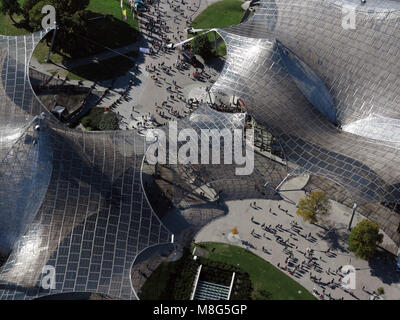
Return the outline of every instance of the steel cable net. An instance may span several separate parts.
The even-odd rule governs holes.
[[[380,202],[397,203],[400,198],[398,166],[396,160],[399,151],[392,135],[379,133],[373,134],[367,129],[383,121],[390,129],[398,118],[399,92],[399,4],[391,1],[367,1],[367,5],[356,7],[356,30],[342,28],[342,3],[334,0],[261,0],[254,16],[240,25],[218,30],[227,45],[227,57],[223,72],[211,89],[240,97],[245,101],[247,111],[279,141],[289,167],[294,174],[306,173],[325,178],[343,187],[353,199],[368,208]],[[2,227],[10,225],[10,237],[2,242],[0,248],[4,253],[11,252],[6,264],[0,269],[0,299],[29,299],[49,294],[78,291],[104,293],[128,299],[136,298],[130,282],[131,265],[137,253],[149,246],[170,242],[170,233],[162,224],[151,208],[143,191],[141,180],[141,167],[146,148],[144,137],[127,131],[95,133],[74,132],[57,123],[36,97],[30,85],[28,74],[28,64],[35,45],[48,31],[20,37],[0,37],[1,80],[0,91],[0,161],[0,196],[9,209],[0,206]],[[250,176],[238,179],[231,165],[176,165],[174,171],[176,204],[181,204],[200,187],[206,185],[232,198],[259,196],[261,192],[253,187],[269,181],[275,187],[286,174],[286,166],[271,167],[271,160],[255,155],[256,171]],[[213,111],[202,105],[192,116],[177,124],[182,128],[243,128],[243,119]],[[55,267],[56,285],[54,289],[43,289],[43,268],[46,264]],[[391,222],[382,228],[396,241],[400,242],[393,230],[399,218],[386,212],[378,217]],[[27,219],[6,219],[11,213]],[[358,122],[372,117],[380,120]],[[201,225],[214,217],[196,222]],[[345,1],[353,6],[359,1]]]
[[[226,213],[224,210],[223,201],[248,198],[263,198],[276,199],[278,195],[272,189],[283,180],[287,173],[286,166],[261,155],[254,149],[252,144],[247,144],[245,135],[249,132],[244,133],[245,121],[245,113],[224,113],[215,110],[205,103],[199,106],[192,114],[178,122],[178,132],[188,128],[192,131],[194,142],[198,140],[198,152],[197,163],[184,164],[180,162],[172,165],[169,160],[163,167],[167,169],[163,179],[168,179],[173,186],[173,203],[181,210],[190,209],[188,213],[184,213],[185,221],[192,227],[197,230],[214,219]],[[246,165],[236,163],[234,152],[234,143],[230,144],[234,135],[235,129],[240,139],[239,148],[242,155],[251,152],[255,152],[254,165],[257,169],[244,175],[238,175],[236,170]],[[214,163],[211,158],[215,151],[219,154],[218,163]],[[205,149],[208,151],[208,163],[202,163]],[[207,132],[211,135],[206,140],[201,140],[203,132]],[[267,180],[270,185],[270,189],[263,187]],[[178,149],[186,144],[186,140],[178,145]],[[168,134],[168,127],[162,129]]]
[[[366,7],[354,6],[356,11],[356,30],[347,30],[342,27],[343,13],[337,2],[329,1],[267,1],[262,1],[254,16],[240,25],[219,30],[227,45],[228,57],[224,70],[213,89],[227,90],[233,94],[243,97],[251,114],[268,127],[281,143],[288,160],[299,165],[302,172],[320,175],[330,178],[350,191],[355,200],[361,203],[382,201],[396,203],[400,198],[398,183],[400,178],[396,159],[399,150],[389,143],[382,143],[379,136],[373,138],[344,132],[340,127],[355,120],[360,120],[372,113],[380,117],[398,117],[398,86],[399,64],[394,55],[398,54],[398,14],[399,4],[381,1]],[[329,115],[332,111],[336,112],[334,122]]]
[[[288,162],[297,166],[291,174],[307,173],[326,178],[345,189],[351,196],[352,200],[366,207],[372,203],[382,203],[395,209],[400,198],[399,185],[397,124],[399,117],[399,83],[400,65],[398,60],[400,3],[391,1],[368,1],[365,6],[356,1],[310,1],[262,0],[252,17],[240,25],[217,30],[226,42],[228,55],[227,61],[220,77],[213,87],[214,91],[224,91],[243,98],[249,111],[259,122],[263,123],[280,142]],[[384,225],[383,229],[399,244],[399,238],[396,229],[400,219],[398,215],[390,214],[385,207],[379,205],[380,222]],[[344,18],[350,11],[355,17],[355,29],[342,27]]]
[[[267,180],[272,186],[277,186],[286,174],[286,167],[260,155],[255,153],[254,166],[257,170],[245,175],[238,175],[236,169],[243,166],[235,163],[233,151],[229,145],[228,148],[232,154],[232,164],[226,164],[223,156],[225,151],[225,142],[222,138],[219,150],[221,157],[220,164],[216,164],[204,165],[200,163],[196,165],[178,165],[178,173],[180,177],[185,177],[184,181],[190,181],[191,192],[199,188],[203,185],[208,184],[218,194],[222,194],[225,200],[243,198],[272,197],[270,190],[266,189],[262,187]],[[213,110],[207,106],[203,105],[200,111],[202,116],[209,121],[193,122],[193,115],[188,118],[185,124],[196,130],[200,137],[202,129],[217,129],[220,134],[224,129],[229,131],[238,130],[243,131],[246,125],[245,120],[245,114],[226,114]],[[246,134],[251,134],[245,131],[240,146],[243,152],[256,152],[253,147],[246,144]],[[210,140],[209,151],[213,153],[212,146],[212,140]],[[198,118],[195,112],[195,117]]]
[[[2,238],[0,246],[3,255],[10,255],[0,271],[0,299],[31,299],[45,295],[72,292],[87,292],[102,293],[125,299],[135,299],[136,295],[131,286],[131,267],[137,253],[150,246],[170,242],[171,234],[162,224],[153,211],[142,189],[141,168],[145,146],[143,137],[131,132],[117,132],[85,133],[71,130],[58,123],[37,99],[30,85],[28,71],[28,65],[34,47],[47,31],[27,36],[0,38],[1,50],[2,82],[0,88],[0,113],[2,121],[9,123],[8,127],[2,127],[1,135],[0,198]],[[47,288],[43,284],[43,280],[48,271],[48,266],[55,269],[55,286]]]

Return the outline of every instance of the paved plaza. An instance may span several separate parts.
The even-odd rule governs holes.
[[[205,88],[217,79],[218,73],[213,66],[205,65],[204,73],[208,79],[204,81],[200,81],[193,78],[193,74],[196,70],[193,66],[182,62],[181,48],[179,47],[174,50],[167,50],[153,44],[161,42],[163,38],[168,37],[174,43],[180,42],[188,37],[184,29],[188,27],[187,20],[192,19],[214,1],[203,1],[189,0],[185,2],[161,0],[149,12],[142,15],[139,20],[143,46],[150,46],[154,51],[154,55],[142,55],[139,59],[138,64],[139,68],[134,80],[138,85],[127,92],[126,98],[118,104],[114,111],[119,113],[122,118],[120,129],[127,129],[138,128],[138,123],[148,116],[160,124],[165,124],[170,120],[174,120],[185,115],[191,111],[188,101],[191,98],[199,101],[207,99]],[[214,63],[220,64],[223,59],[215,59]],[[150,27],[150,21],[155,21],[154,26]]]
[[[296,213],[296,203],[305,196],[305,191],[300,189],[304,184],[304,177],[291,179],[282,186],[280,190],[295,190],[281,192],[285,199],[280,201],[253,199],[227,201],[228,214],[206,225],[195,237],[195,242],[222,242],[246,248],[279,268],[301,284],[311,292],[317,292],[316,296],[320,299],[373,299],[378,297],[372,292],[382,286],[385,290],[385,299],[398,299],[400,292],[400,274],[395,272],[395,261],[375,260],[370,263],[356,258],[347,250],[346,237],[348,233],[347,228],[351,214],[351,210],[333,201],[330,213],[315,225],[303,221]],[[337,269],[347,265],[353,265],[356,270],[356,290],[346,290],[341,287],[341,279],[344,275]],[[311,248],[314,252],[312,261],[306,258],[307,250]],[[365,218],[357,214],[353,222],[353,226]],[[240,233],[236,236],[231,235],[231,230],[236,226]],[[387,236],[383,241],[391,241]],[[280,237],[280,241],[276,241],[276,236]],[[313,280],[310,275],[318,279]]]
[[[162,125],[185,116],[192,111],[196,104],[189,104],[189,99],[196,101],[209,101],[209,96],[206,92],[206,88],[211,86],[216,80],[225,61],[224,57],[215,58],[205,63],[201,57],[197,57],[204,70],[202,80],[196,80],[192,75],[197,69],[182,60],[182,45],[172,50],[165,49],[165,38],[169,38],[172,43],[180,43],[188,37],[185,30],[193,19],[206,8],[219,0],[189,0],[185,1],[171,0],[159,0],[152,5],[149,12],[144,13],[139,16],[140,40],[127,46],[95,55],[96,56],[71,61],[65,66],[69,69],[86,64],[114,57],[119,53],[123,54],[143,48],[153,49],[153,54],[140,53],[135,60],[135,66],[124,75],[115,79],[102,81],[96,84],[96,89],[103,90],[110,88],[111,92],[101,102],[98,106],[103,107],[112,107],[113,111],[119,115],[120,120],[119,125],[120,129],[125,130],[153,128],[156,124]],[[41,64],[33,57],[31,65],[34,69],[49,74],[49,71],[58,68],[53,64]],[[81,81],[82,85],[89,87],[93,85],[93,81]],[[78,84],[77,80],[69,80],[67,83]]]

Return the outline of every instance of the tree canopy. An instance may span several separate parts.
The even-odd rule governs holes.
[[[77,24],[79,17],[89,4],[89,0],[28,0],[24,2],[23,9],[24,15],[26,20],[31,28],[36,31],[41,29],[41,21],[44,15],[40,12],[45,5],[51,5],[55,8],[56,12],[56,21],[59,26],[67,28]]]
[[[82,41],[77,35],[84,33],[86,20],[85,18],[86,12],[85,10],[89,4],[89,0],[25,0],[23,7],[23,12],[26,23],[32,31],[38,31],[42,29],[42,20],[45,15],[42,12],[42,8],[46,5],[52,5],[56,11],[56,18],[58,29],[55,43],[54,50],[60,52],[62,51],[71,55],[82,50],[82,45],[88,43]],[[50,35],[46,38],[48,42],[51,37]]]
[[[315,224],[318,220],[316,216],[325,214],[329,211],[330,207],[329,200],[324,192],[320,191],[317,191],[309,193],[305,198],[300,200],[298,205],[297,214],[302,217],[306,221],[308,221]]]
[[[46,5],[53,5],[56,10],[57,17],[57,21],[61,21],[67,18],[72,16],[74,14],[79,11],[85,10],[89,4],[89,0],[46,0],[43,6]],[[41,0],[25,0],[23,6],[23,10],[27,19],[32,8],[40,2],[44,2]],[[6,0],[9,1],[11,0]]]
[[[9,15],[12,21],[15,23],[13,16],[15,14],[21,14],[22,12],[22,10],[17,0],[2,0],[1,3],[0,11],[1,13]]]
[[[33,5],[33,6],[29,11],[29,17],[25,16],[27,22],[29,26],[33,31],[37,31],[42,29],[41,24],[44,16],[42,13],[42,8],[49,2],[46,0],[42,0]]]
[[[379,225],[369,220],[363,220],[352,229],[351,233],[348,238],[349,250],[354,252],[355,256],[362,259],[367,260],[371,259],[374,255],[377,249],[377,245],[381,243],[383,239],[383,234],[379,234]]]
[[[90,110],[88,114],[81,119],[81,122],[84,127],[89,128],[94,131],[103,131],[118,130],[118,121],[117,117],[114,112],[109,111],[105,111],[104,108],[95,107]]]
[[[199,55],[205,59],[206,59],[212,56],[212,48],[207,36],[206,35],[202,35],[195,38],[192,43],[193,52]]]

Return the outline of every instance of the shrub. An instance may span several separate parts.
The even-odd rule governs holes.
[[[242,300],[247,300],[251,298],[252,286],[249,275],[238,267],[200,257],[195,261],[189,249],[185,248],[182,256],[177,262],[163,262],[152,274],[146,281],[142,288],[141,299],[162,300],[188,300],[192,292],[194,280],[200,263],[203,265],[201,273],[201,280],[212,282],[218,284],[229,286],[231,282],[233,272],[236,272],[234,287],[232,294],[231,299]]]
[[[207,59],[211,57],[212,55],[212,48],[207,36],[206,35],[202,35],[197,37],[193,40],[192,46],[194,53],[199,55],[204,58],[202,59]]]
[[[118,121],[114,113],[108,111],[104,113],[100,121],[98,126],[101,131],[105,131],[116,130],[118,127]]]
[[[383,241],[383,234],[379,234],[379,225],[369,220],[362,220],[357,226],[353,228],[349,237],[348,236],[349,250],[354,252],[355,256],[362,259],[367,260],[373,257],[377,249],[377,245]]]
[[[318,220],[316,216],[325,214],[329,211],[330,205],[329,200],[324,192],[319,191],[309,193],[304,199],[299,200],[299,205],[296,213],[300,216],[306,221],[308,221],[315,224]]]
[[[81,119],[81,123],[86,129],[90,128],[94,131],[103,131],[118,130],[118,121],[117,117],[114,112],[109,111],[105,111],[105,108],[95,107],[90,110],[88,114]]]

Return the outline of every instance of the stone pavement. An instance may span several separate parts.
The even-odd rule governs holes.
[[[380,287],[385,289],[384,299],[400,299],[400,275],[395,270],[395,259],[388,261],[384,255],[369,262],[355,258],[347,249],[346,238],[348,234],[347,227],[351,213],[351,209],[331,201],[332,206],[329,214],[319,221],[317,225],[312,225],[302,220],[296,213],[296,203],[305,196],[304,190],[296,190],[296,181],[303,178],[291,178],[280,189],[289,191],[280,191],[288,201],[260,200],[241,200],[227,201],[228,214],[206,225],[195,237],[195,242],[221,242],[239,245],[246,248],[281,269],[311,292],[317,292],[316,296],[321,299],[358,299],[365,300],[374,298],[373,291]],[[356,270],[356,290],[345,290],[341,286],[341,278],[343,274],[336,269],[346,265],[353,265]],[[303,253],[307,253],[307,248],[314,250],[313,260],[307,259]],[[239,232],[238,237],[232,237],[231,230],[236,226]],[[356,215],[353,226],[364,219],[361,215]],[[281,242],[276,240],[274,233],[282,238]],[[290,229],[292,221],[298,224]],[[318,279],[314,281],[310,278],[310,274]],[[386,235],[384,241],[391,241]],[[304,181],[297,181],[302,185],[304,185]],[[324,252],[329,249],[329,253]],[[276,226],[280,224],[281,228]],[[291,259],[287,258],[292,255]]]
[[[130,52],[137,51],[139,47],[139,42],[135,42],[126,46],[107,51],[102,52],[89,57],[71,60],[63,63],[63,67],[64,67],[70,70],[78,67],[105,60],[115,57],[118,55],[124,55]],[[33,55],[32,59],[31,64],[35,69],[43,70],[41,71],[48,72],[54,70],[58,68],[56,64],[49,63],[43,64],[39,63]],[[130,58],[134,60],[135,58],[129,57]]]
[[[166,124],[169,120],[173,120],[190,112],[187,100],[191,98],[200,100],[207,99],[205,88],[214,82],[219,73],[214,67],[215,63],[220,69],[223,59],[219,58],[208,64],[198,57],[200,61],[204,66],[204,73],[210,78],[202,81],[194,79],[192,75],[197,70],[187,63],[178,70],[177,63],[181,54],[181,49],[177,48],[173,50],[161,50],[153,43],[161,42],[163,37],[168,37],[175,43],[187,38],[185,30],[189,25],[185,22],[189,18],[193,19],[210,4],[217,1],[206,1],[186,0],[183,5],[181,1],[173,1],[162,0],[150,7],[150,12],[143,15],[138,19],[142,37],[141,46],[146,47],[152,47],[156,53],[152,55],[142,55],[142,59],[138,64],[139,68],[135,77],[136,85],[127,91],[126,99],[122,99],[114,109],[122,118],[120,129],[131,129],[146,116],[151,116],[158,124]],[[113,99],[105,100],[104,104],[111,104]],[[153,28],[148,24],[152,21],[156,21]],[[167,90],[170,86],[171,90]]]
[[[139,27],[141,31],[141,37],[139,41],[130,45],[114,50],[121,53],[125,53],[141,47],[147,48],[151,47],[155,50],[155,54],[151,55],[140,53],[136,61],[136,66],[130,70],[122,77],[97,83],[101,89],[111,88],[111,93],[98,106],[114,106],[113,110],[120,116],[120,129],[129,129],[138,128],[137,124],[141,122],[145,116],[150,116],[158,123],[165,124],[170,120],[174,120],[178,116],[183,116],[191,111],[186,100],[190,98],[201,100],[208,98],[205,91],[206,87],[213,83],[218,76],[224,62],[224,58],[216,58],[206,63],[198,57],[200,62],[204,65],[204,73],[210,78],[203,80],[195,80],[192,75],[197,70],[192,66],[186,64],[180,69],[176,69],[176,63],[181,52],[181,48],[166,51],[157,49],[154,42],[161,42],[161,37],[168,37],[176,43],[187,37],[185,30],[188,26],[186,19],[193,19],[207,7],[219,0],[184,0],[184,2],[176,0],[159,0],[150,6],[150,12],[143,14],[139,17]],[[89,57],[75,60],[69,63],[69,67],[74,67],[90,63],[94,60],[102,60],[116,56],[116,52],[108,51]],[[31,67],[37,70],[48,74],[50,70],[60,68],[53,64],[40,64],[32,57]],[[150,20],[155,21],[153,29],[146,27]],[[69,80],[68,84],[80,85],[78,80]],[[90,81],[83,81],[82,84],[89,87],[94,83]],[[162,71],[161,64],[165,67],[171,67],[171,71]],[[170,91],[166,91],[168,87],[172,87]],[[165,100],[166,104],[161,106]],[[134,83],[129,85],[130,81]],[[151,64],[152,68],[148,68]]]

